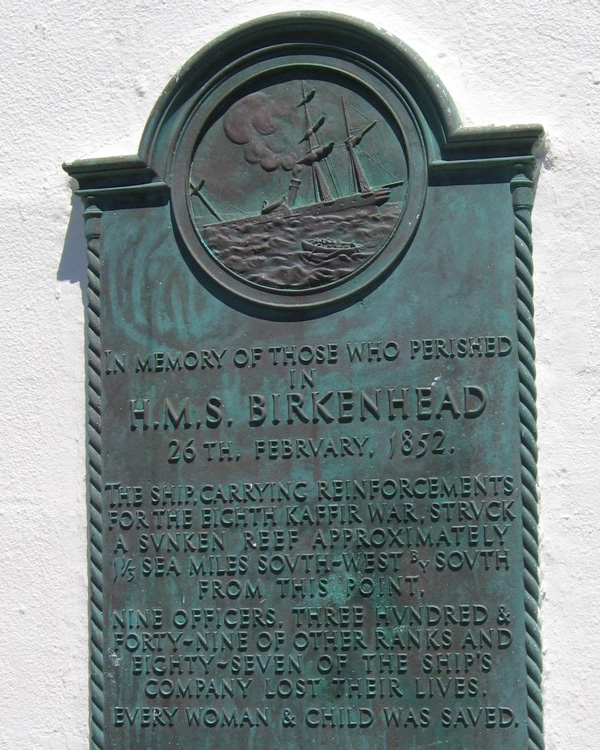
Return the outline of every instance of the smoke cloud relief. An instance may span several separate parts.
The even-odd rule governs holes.
[[[229,140],[236,144],[244,146],[244,157],[249,164],[259,164],[266,172],[272,172],[280,168],[286,171],[292,171],[296,165],[298,157],[294,149],[293,130],[289,108],[284,108],[260,91],[249,95],[235,103],[225,116],[223,122],[224,130]]]

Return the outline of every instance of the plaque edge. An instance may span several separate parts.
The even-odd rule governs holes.
[[[399,53],[414,61],[416,68],[425,78],[429,92],[439,91],[438,107],[445,100],[448,109],[441,108],[441,122],[445,124],[445,145],[438,161],[429,161],[429,172],[464,161],[488,166],[495,157],[505,156],[514,170],[510,184],[514,222],[515,277],[517,298],[516,317],[518,356],[520,451],[522,502],[527,714],[528,747],[532,750],[544,750],[543,736],[541,640],[538,618],[539,608],[537,449],[533,282],[532,212],[534,197],[534,157],[530,154],[544,132],[540,125],[463,127],[452,100],[434,72],[408,47],[385,32],[365,23],[336,14],[311,12],[278,14],[249,22],[219,37],[189,60],[181,72],[189,70],[225,40],[229,43],[249,28],[278,21],[287,16],[362,26],[395,46]],[[100,250],[102,211],[96,204],[101,202],[102,194],[126,194],[152,190],[165,195],[170,190],[151,165],[152,144],[148,139],[161,106],[170,101],[180,77],[178,73],[158,99],[146,126],[137,156],[78,160],[62,166],[80,184],[77,193],[83,198],[88,267],[86,311],[87,429],[88,520],[90,615],[90,746],[95,750],[105,750],[104,711],[103,534],[101,515],[102,470],[101,387]]]

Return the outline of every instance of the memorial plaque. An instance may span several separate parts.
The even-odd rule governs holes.
[[[449,750],[541,749],[540,652],[537,618],[536,463],[530,223],[533,194],[534,147],[541,127],[463,129],[447,92],[429,69],[404,45],[348,18],[310,13],[263,18],[219,39],[187,63],[159,99],[143,135],[139,156],[74,162],[64,168],[79,181],[88,250],[88,426],[91,623],[91,747],[112,750],[200,750],[266,748],[373,750],[443,746]]]

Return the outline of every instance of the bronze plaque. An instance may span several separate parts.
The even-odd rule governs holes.
[[[408,48],[360,23],[327,14],[297,14],[261,19],[219,39],[186,65],[157,101],[137,156],[67,164],[84,202],[88,253],[88,384],[91,629],[91,745],[109,750],[242,750],[260,748],[376,750],[442,746],[451,750],[542,748],[537,568],[535,403],[530,234],[535,146],[541,127],[463,129],[444,87]]]

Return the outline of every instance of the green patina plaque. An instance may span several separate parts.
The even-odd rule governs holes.
[[[413,53],[397,41],[344,17],[307,13],[266,18],[233,31],[193,58],[170,83],[150,117],[138,156],[75,162],[65,167],[79,182],[88,248],[88,384],[91,631],[91,745],[97,750],[191,750],[264,748],[374,750],[429,747],[481,750],[541,748],[540,654],[537,615],[536,465],[530,221],[533,198],[534,147],[541,127],[463,129],[444,87]]]

